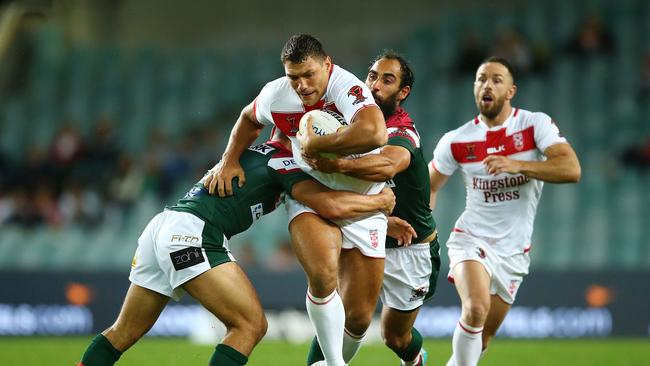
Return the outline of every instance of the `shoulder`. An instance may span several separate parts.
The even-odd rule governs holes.
[[[290,86],[288,82],[286,77],[281,77],[267,83],[266,83],[261,92],[269,96],[273,95],[277,95],[279,96],[283,93],[285,93],[290,90]]]
[[[541,125],[553,123],[552,118],[547,114],[543,112],[535,112],[517,108],[515,112],[517,120],[523,124],[527,126]]]
[[[353,74],[337,65],[332,65],[333,69],[329,79],[328,92],[332,94],[348,93],[350,95],[355,95],[365,89],[366,87],[365,83],[358,78]]]
[[[476,139],[476,135],[481,132],[479,127],[479,123],[477,117],[465,123],[457,128],[446,133],[443,137],[443,139],[446,139],[450,142],[474,140]]]

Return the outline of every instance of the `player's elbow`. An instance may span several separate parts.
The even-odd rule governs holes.
[[[387,131],[385,125],[372,125],[372,128],[367,128],[364,135],[367,136],[367,143],[370,147],[374,148],[378,148],[385,145],[387,143],[388,139]]]
[[[577,183],[580,181],[581,177],[581,168],[579,164],[575,164],[577,165],[571,169],[569,173],[567,178],[569,183]]]
[[[388,138],[387,133],[385,128],[383,128],[376,132],[375,135],[374,139],[376,144],[376,147],[380,147],[386,145]]]
[[[379,173],[379,179],[376,180],[378,181],[383,182],[394,178],[397,173],[392,167],[385,169]]]

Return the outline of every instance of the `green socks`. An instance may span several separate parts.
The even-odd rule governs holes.
[[[209,366],[239,366],[244,365],[248,362],[248,358],[231,347],[224,344],[218,344],[209,362]]]
[[[307,360],[307,364],[308,366],[318,361],[321,361],[325,359],[322,351],[316,337],[314,336],[312,341],[311,344]]]
[[[81,361],[78,366],[112,366],[120,357],[122,353],[113,347],[113,346],[104,335],[98,334],[92,341],[86,350]]]
[[[404,350],[394,351],[399,358],[405,361],[410,361],[415,359],[418,355],[422,347],[423,343],[422,337],[420,333],[413,327],[411,331],[412,339],[409,344]]]

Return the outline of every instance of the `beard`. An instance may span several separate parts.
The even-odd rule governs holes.
[[[375,101],[380,108],[385,119],[388,119],[392,115],[393,115],[398,107],[397,96],[399,91],[382,99],[377,96],[377,95],[373,93],[373,98],[374,96]]]
[[[490,107],[485,107],[481,104],[481,100],[478,100],[477,105],[478,110],[481,114],[489,119],[493,119],[497,117],[501,112],[504,106],[505,102],[505,98],[501,98],[499,99],[495,99]]]

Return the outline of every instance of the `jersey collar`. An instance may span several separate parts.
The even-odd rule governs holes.
[[[517,116],[519,109],[514,107],[513,107],[511,112],[509,116],[504,122],[503,124],[497,126],[491,127],[488,126],[481,118],[480,114],[476,116],[474,120],[474,124],[479,126],[487,130],[499,130],[499,129],[507,127],[512,119]]]

